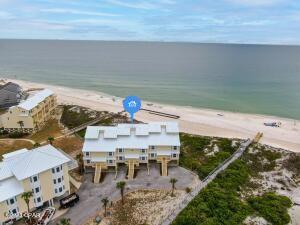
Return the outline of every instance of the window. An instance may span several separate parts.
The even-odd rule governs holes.
[[[109,156],[113,156],[113,152],[109,152]]]
[[[124,156],[119,156],[119,160],[121,161],[124,160]]]
[[[39,203],[41,202],[41,198],[39,196],[37,199],[38,204]]]
[[[55,193],[57,193],[57,189],[55,187]]]
[[[62,187],[60,187],[59,190],[59,192],[62,192]]]
[[[56,179],[53,179],[53,183],[56,184]]]
[[[12,212],[13,214],[17,214],[17,210],[15,209],[13,209]]]
[[[122,153],[123,151],[122,147],[121,149],[120,147],[118,150],[119,153]]]
[[[15,203],[14,199],[12,199],[14,198],[10,199],[10,203],[11,205]]]
[[[91,161],[92,160],[87,160],[87,164],[89,164]]]
[[[56,172],[59,172],[60,171],[58,166],[56,169]]]
[[[151,157],[153,158],[157,156],[156,155],[155,153],[151,153]]]
[[[52,173],[55,173],[55,169],[53,167],[52,169]]]
[[[88,158],[90,156],[90,152],[86,152],[85,154]]]
[[[60,167],[61,171],[62,169],[62,164]]]
[[[111,164],[113,163],[113,160],[107,160],[108,163]]]
[[[155,146],[151,146],[151,150],[155,150]]]
[[[179,148],[177,146],[173,146],[173,150],[177,150]]]
[[[38,178],[39,177],[35,176],[33,178],[33,182],[37,182]]]
[[[65,190],[65,185],[63,185],[63,190]]]
[[[38,186],[36,189],[35,187],[35,192],[38,193],[39,193],[40,190]]]
[[[58,183],[61,183],[61,178],[58,178]]]
[[[62,181],[64,181],[64,177],[62,175]]]
[[[177,154],[173,154],[173,158],[177,158]]]
[[[145,161],[146,159],[146,157],[140,157],[140,160]]]
[[[142,154],[143,153],[146,153],[146,149],[141,149]]]

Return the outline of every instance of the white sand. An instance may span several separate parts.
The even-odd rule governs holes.
[[[258,115],[238,113],[207,109],[201,109],[190,107],[186,107],[166,105],[155,103],[151,106],[147,105],[150,102],[143,102],[143,108],[172,114],[180,116],[179,122],[181,131],[194,134],[232,138],[253,138],[257,132],[263,132],[264,136],[261,140],[261,144],[267,144],[274,147],[282,148],[297,152],[300,152],[300,121],[289,119],[263,115]],[[122,99],[98,92],[68,88],[60,86],[56,86],[16,80],[9,80],[20,84],[24,89],[35,88],[49,88],[57,94],[59,103],[70,104],[74,104],[91,108],[95,110],[104,110],[114,112],[119,112],[123,110],[122,103]],[[144,111],[141,111],[136,114],[136,119],[144,122],[174,120],[172,119],[150,114]],[[280,122],[283,124],[280,128],[267,127],[262,124],[265,122]],[[223,114],[223,116],[216,115]]]

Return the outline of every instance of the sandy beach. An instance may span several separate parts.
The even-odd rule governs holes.
[[[300,121],[296,121],[292,119],[282,118],[272,116],[238,113],[207,109],[201,109],[190,107],[175,106],[157,103],[143,102],[142,108],[180,116],[180,118],[176,119],[179,123],[181,132],[203,135],[232,138],[253,138],[257,132],[263,132],[263,137],[260,142],[275,147],[290,150],[296,152],[300,152]],[[5,81],[11,81],[20,84],[25,90],[33,88],[47,88],[53,90],[57,95],[59,103],[68,104],[73,104],[91,108],[95,110],[103,110],[115,112],[119,112],[123,110],[122,102],[121,98],[115,97],[99,92],[75,89],[65,87],[8,79]],[[145,111],[141,111],[136,114],[136,119],[144,122],[157,121],[176,120],[170,118],[154,115]],[[281,122],[281,127],[268,127],[264,126],[264,122]]]

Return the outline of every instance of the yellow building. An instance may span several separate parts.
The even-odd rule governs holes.
[[[20,103],[19,105],[11,107],[9,109],[5,114],[1,115],[1,125],[6,130],[10,132],[21,131],[30,133],[35,132],[39,130],[44,126],[46,121],[50,119],[55,113],[55,110],[57,106],[57,102],[56,97],[51,90],[46,89],[36,93],[35,95]]]
[[[161,173],[164,177],[168,175],[168,165],[171,161],[178,165],[180,150],[180,144],[178,124],[173,122],[162,122],[160,123],[138,124],[120,124],[114,127],[102,127],[92,126],[87,128],[83,149],[84,161],[85,167],[91,167],[95,168],[94,182],[99,183],[101,176],[101,172],[111,167],[117,169],[119,164],[126,164],[128,167],[128,178],[133,180],[135,168],[142,164],[148,165],[149,162],[154,161],[161,164]]]
[[[3,155],[3,160],[0,164],[0,224],[4,223],[9,220],[15,217],[20,219],[20,214],[27,212],[27,206],[25,202],[21,197],[24,192],[33,192],[29,205],[31,210],[43,206],[52,206],[57,198],[61,197],[70,193],[69,173],[68,175],[69,168],[68,164],[72,161],[69,158],[51,145],[47,145],[33,150],[24,149]]]

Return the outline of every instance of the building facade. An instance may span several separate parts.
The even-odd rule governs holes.
[[[13,106],[18,105],[20,102],[25,96],[25,95],[21,87],[17,84],[10,82],[7,83],[3,85],[0,85],[0,108],[7,108]]]
[[[6,113],[1,116],[2,125],[4,129],[10,132],[20,131],[28,133],[33,133],[39,130],[44,126],[46,121],[50,119],[56,112],[57,102],[56,97],[51,90],[47,89],[40,91],[33,96],[22,102],[16,106],[10,107]]]
[[[52,206],[56,199],[70,193],[69,172],[68,164],[71,160],[51,145],[47,145],[33,150],[24,149],[3,155],[3,160],[0,164],[0,224],[4,223],[14,218],[16,219],[20,218],[20,214],[27,212],[27,206],[25,202],[21,197],[24,192],[32,192],[33,195],[30,199],[29,206],[31,211],[42,206]]]
[[[100,181],[102,171],[112,167],[117,171],[117,169],[120,164],[124,164],[128,166],[128,178],[133,180],[135,168],[141,164],[145,164],[148,166],[151,161],[156,162],[161,164],[161,176],[168,176],[168,165],[171,161],[178,165],[180,152],[180,141],[178,124],[171,122],[163,122],[161,123],[137,124],[120,124],[115,127],[102,127],[92,126],[87,128],[83,149],[84,163],[85,167],[91,167],[95,168],[94,182],[97,183]]]

